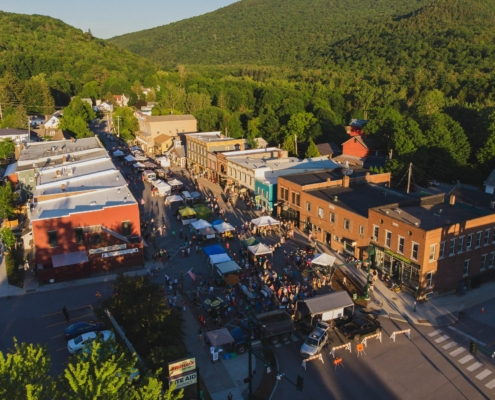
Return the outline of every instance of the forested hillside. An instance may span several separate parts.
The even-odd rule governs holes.
[[[175,67],[178,63],[211,65],[218,64],[228,64],[305,66],[312,65],[315,51],[350,35],[359,27],[378,22],[382,22],[414,10],[427,3],[427,0],[242,0],[236,3],[207,14],[156,28],[128,34],[113,38],[109,41],[153,60],[166,67]]]
[[[0,102],[4,108],[22,105],[29,111],[45,113],[53,112],[53,103],[66,106],[71,95],[78,94],[88,97],[100,97],[109,92],[119,93],[130,91],[130,87],[135,80],[151,76],[156,69],[153,63],[148,60],[92,36],[90,32],[85,33],[66,24],[59,20],[44,16],[7,13],[0,11],[0,77],[7,76],[0,91]],[[10,91],[6,94],[5,86],[10,87]]]

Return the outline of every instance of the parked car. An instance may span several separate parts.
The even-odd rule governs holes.
[[[436,187],[440,186],[440,183],[436,180],[430,180],[427,184],[428,187]]]
[[[378,333],[381,331],[381,324],[377,320],[367,317],[361,316],[363,317],[355,317],[352,322],[346,324],[340,327],[339,330],[345,337],[356,342],[367,335]]]
[[[104,329],[104,323],[97,321],[84,321],[80,322],[70,325],[68,328],[64,329],[65,339],[67,340],[72,339],[84,333],[96,331],[100,331]]]
[[[70,354],[74,354],[82,350],[84,346],[94,340],[99,339],[105,342],[106,341],[113,337],[113,332],[109,330],[104,331],[92,332],[85,333],[75,338],[68,341],[67,347]]]
[[[323,348],[327,344],[328,338],[328,331],[330,326],[327,322],[318,321],[317,326],[305,341],[301,347],[300,352],[303,358],[308,358],[315,355],[319,354]]]

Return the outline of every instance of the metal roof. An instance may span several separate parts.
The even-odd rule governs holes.
[[[313,314],[318,314],[347,307],[354,306],[353,302],[349,295],[345,291],[341,291],[304,300],[300,300],[299,302],[305,303],[309,310]]]

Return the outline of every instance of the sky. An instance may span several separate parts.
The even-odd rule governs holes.
[[[119,35],[151,28],[210,12],[236,2],[235,0],[98,0],[94,1],[68,0],[64,1],[56,0],[0,0],[0,10],[7,12],[26,14],[37,14],[49,16],[63,21],[68,24],[85,31],[91,30],[93,36],[105,39]]]

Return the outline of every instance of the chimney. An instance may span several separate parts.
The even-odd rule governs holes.
[[[67,162],[67,159],[65,155],[64,155],[62,159],[62,162],[65,163]]]
[[[56,177],[60,177],[61,176],[61,172],[62,171],[58,170],[56,172]]]
[[[346,133],[350,135],[351,131],[351,126],[347,126],[345,127]]]
[[[350,180],[349,176],[345,175],[344,175],[342,179],[342,184],[344,188],[348,188],[350,184]]]
[[[283,157],[283,152],[282,151],[278,151],[277,157],[278,159],[282,159]]]
[[[328,185],[331,181],[331,178],[329,177],[327,177],[326,182]]]
[[[64,185],[63,183],[61,186],[62,191],[65,191],[66,187],[65,183]]]
[[[452,208],[455,204],[455,199],[456,201],[455,195],[450,195],[449,202],[449,204]]]
[[[72,143],[76,142],[75,141],[74,137],[72,137],[71,140]]]

